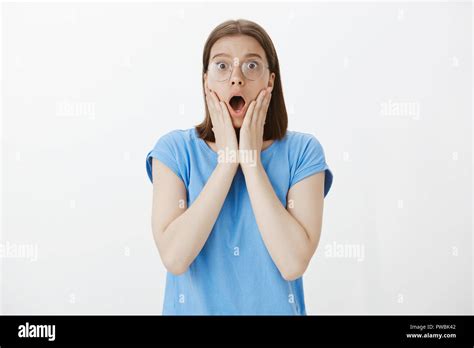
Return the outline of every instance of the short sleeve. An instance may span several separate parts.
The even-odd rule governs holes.
[[[295,147],[298,149],[296,158],[296,162],[294,166],[294,172],[290,181],[290,187],[307,177],[319,172],[325,171],[324,196],[325,198],[332,186],[333,178],[333,174],[326,162],[324,151],[320,143],[315,136],[311,134],[301,133],[303,135],[299,140]]]
[[[180,133],[177,131],[172,131],[160,137],[152,149],[146,156],[146,168],[149,180],[153,184],[152,165],[152,158],[155,158],[159,160],[168,167],[186,184],[185,175],[185,170],[182,168],[183,164],[179,162],[179,158],[181,158],[180,151],[182,148],[182,144],[180,144]]]

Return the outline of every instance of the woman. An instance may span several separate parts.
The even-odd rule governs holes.
[[[317,247],[320,238],[324,198],[330,189],[333,176],[326,163],[323,149],[314,135],[287,130],[287,116],[281,84],[278,58],[270,37],[258,24],[245,20],[229,20],[214,28],[205,44],[203,58],[203,88],[205,96],[206,114],[204,121],[194,128],[172,131],[162,136],[148,154],[146,161],[148,175],[153,184],[152,227],[154,239],[167,272],[163,314],[210,315],[254,314],[306,315],[302,277]]]

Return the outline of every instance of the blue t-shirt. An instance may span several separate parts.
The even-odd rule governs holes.
[[[285,280],[273,261],[261,237],[251,205],[243,173],[239,166],[221,210],[206,243],[186,272],[177,276],[167,271],[166,285],[163,308],[163,315],[306,315],[302,277],[292,281]],[[285,208],[287,194],[291,186],[305,178],[318,172],[325,171],[324,197],[332,185],[333,176],[326,163],[323,148],[317,139],[311,134],[287,130],[284,138],[274,142],[267,148],[261,152],[261,161],[277,196]],[[199,138],[195,128],[174,130],[160,137],[146,158],[146,166],[148,177],[152,182],[152,157],[156,158],[170,168],[183,182],[187,190],[187,201],[188,207],[195,201],[218,163],[218,155],[204,140]]]

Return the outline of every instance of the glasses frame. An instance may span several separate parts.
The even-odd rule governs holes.
[[[246,77],[242,69],[242,66],[246,61],[243,62],[238,64],[230,64],[231,66],[230,72],[228,77],[226,79],[222,80],[215,80],[218,82],[227,82],[231,77],[235,66],[238,65],[243,77],[248,80],[251,81],[257,81],[258,79],[253,80]],[[210,62],[208,65],[207,70],[208,74],[210,71],[210,65],[214,62]],[[269,65],[267,64],[263,64],[264,68],[266,69],[270,69]],[[258,77],[261,78],[261,77],[262,76]],[[263,72],[262,75],[263,77]]]

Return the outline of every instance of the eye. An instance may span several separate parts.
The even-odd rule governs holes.
[[[246,64],[249,69],[252,70],[258,69],[259,65],[259,63],[255,61],[249,61],[251,62],[247,62],[247,64]]]
[[[225,62],[216,62],[215,64],[218,70],[226,70],[227,68],[227,63]]]

